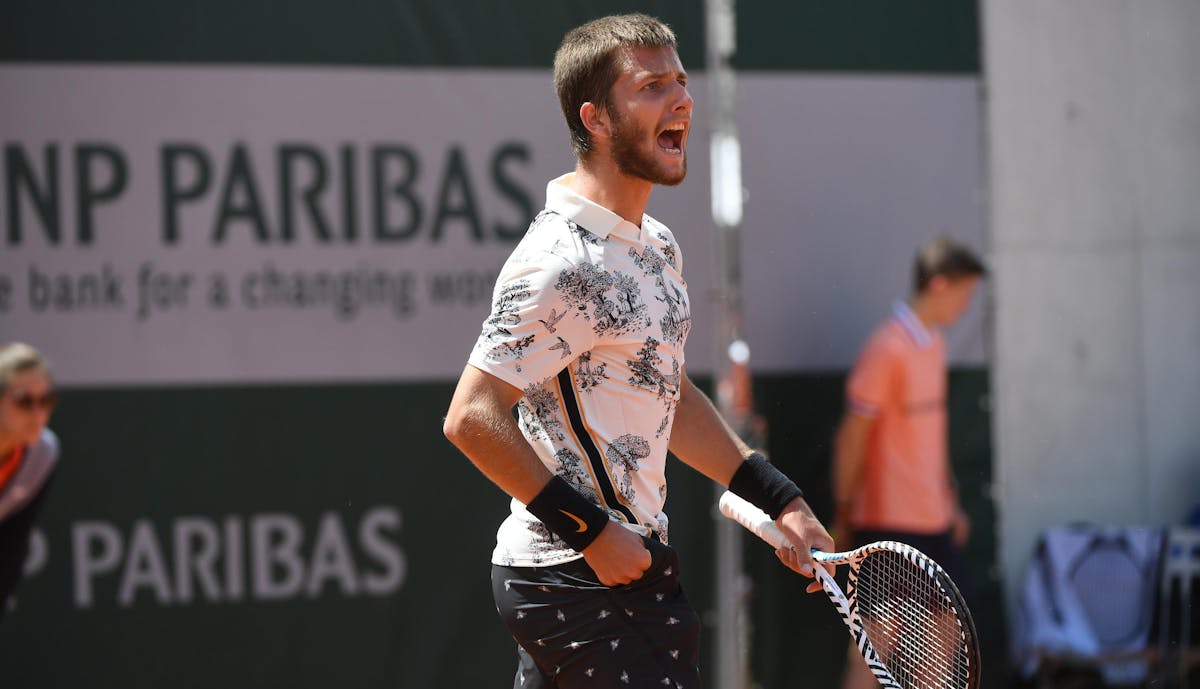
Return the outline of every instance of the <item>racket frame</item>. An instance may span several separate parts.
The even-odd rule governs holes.
[[[847,551],[831,553],[813,549],[812,558],[817,564],[850,565],[847,587],[848,592],[843,592],[833,577],[823,566],[813,566],[814,574],[845,624],[857,649],[880,684],[888,689],[907,689],[896,680],[868,638],[857,604],[859,565],[870,553],[884,551],[900,555],[925,572],[930,578],[935,579],[960,613],[956,617],[961,627],[962,641],[967,653],[967,689],[977,689],[980,681],[980,655],[976,630],[969,610],[961,594],[949,576],[939,564],[916,548],[896,541],[878,541]],[[719,508],[723,515],[739,523],[775,548],[788,547],[787,538],[765,512],[731,492],[726,491],[720,498]]]

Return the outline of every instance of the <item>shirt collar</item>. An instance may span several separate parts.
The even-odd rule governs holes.
[[[934,335],[921,321],[909,305],[903,300],[897,300],[893,305],[892,312],[894,318],[919,348],[925,349],[934,343]]]
[[[598,237],[603,239],[614,233],[640,239],[642,230],[612,211],[583,196],[567,185],[574,172],[563,175],[550,181],[547,186],[546,199],[546,208],[564,216]]]

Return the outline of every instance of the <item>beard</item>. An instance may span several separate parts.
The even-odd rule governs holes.
[[[642,145],[651,138],[649,132],[638,125],[627,120],[614,109],[610,109],[612,133],[610,156],[620,172],[625,175],[645,180],[657,185],[672,186],[679,185],[685,178],[687,169],[685,152],[683,155],[682,166],[677,169],[665,167],[656,157],[656,150],[646,151]]]

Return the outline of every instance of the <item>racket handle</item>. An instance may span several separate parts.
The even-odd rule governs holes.
[[[787,542],[786,538],[767,514],[757,507],[731,492],[725,491],[719,499],[719,509],[723,515],[735,521],[776,548],[784,547]]]

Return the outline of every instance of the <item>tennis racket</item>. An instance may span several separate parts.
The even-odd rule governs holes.
[[[878,541],[848,552],[832,553],[813,550],[814,562],[851,565],[845,594],[824,567],[812,568],[826,593],[842,617],[855,644],[880,684],[890,689],[977,689],[980,681],[980,653],[976,631],[969,611],[955,584],[938,564],[913,547],[893,541]],[[720,511],[775,547],[784,547],[788,540],[766,513],[739,497],[726,491],[719,500]]]

